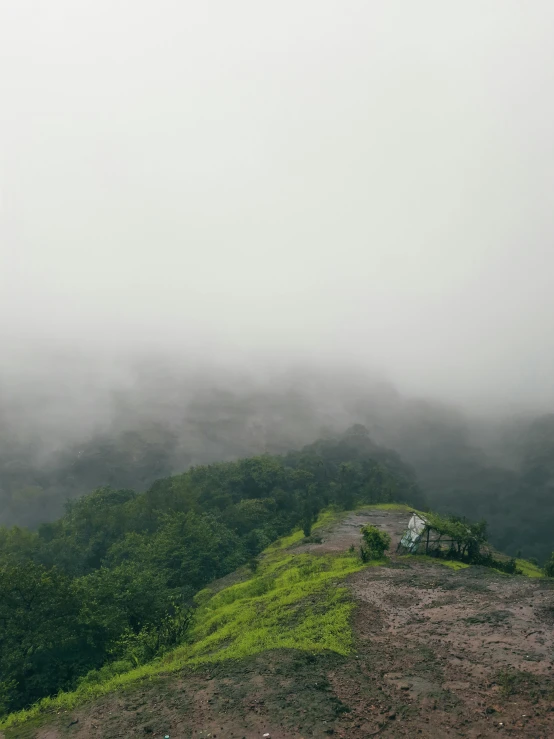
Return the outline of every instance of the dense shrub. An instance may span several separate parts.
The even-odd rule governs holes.
[[[545,564],[544,568],[544,572],[547,577],[554,577],[554,552],[553,552],[550,557],[550,558]]]
[[[374,526],[367,525],[361,529],[364,541],[361,548],[361,557],[363,561],[376,560],[383,558],[385,551],[389,548],[391,541],[391,537],[385,532]]]

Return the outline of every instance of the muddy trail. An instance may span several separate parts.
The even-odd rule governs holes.
[[[554,679],[552,675],[554,608],[554,584],[549,580],[504,575],[486,568],[472,567],[455,570],[436,561],[392,555],[387,565],[363,569],[345,581],[356,604],[353,623],[356,652],[347,658],[333,653],[311,655],[293,650],[274,650],[240,662],[222,663],[191,672],[175,673],[102,700],[72,713],[56,717],[56,726],[39,729],[28,727],[12,730],[6,737],[49,739],[68,737],[107,739],[118,737],[154,737],[218,739],[257,739],[267,734],[271,739],[421,736],[426,738],[507,736],[546,739],[554,736]],[[405,512],[373,510],[353,512],[338,523],[318,531],[322,543],[299,544],[292,552],[339,553],[360,545],[360,526],[370,522],[391,534],[393,553],[410,516]]]

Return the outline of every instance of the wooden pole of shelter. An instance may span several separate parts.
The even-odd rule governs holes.
[[[427,527],[426,547],[425,553],[427,554],[428,552],[429,541],[430,531],[429,527]]]

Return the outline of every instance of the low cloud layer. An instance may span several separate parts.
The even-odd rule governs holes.
[[[472,405],[551,407],[554,402],[554,271],[552,194],[554,190],[554,58],[551,39],[554,6],[545,0],[524,4],[514,0],[470,1],[455,6],[434,0],[381,2],[312,0],[267,4],[250,1],[193,3],[98,0],[93,3],[21,0],[0,9],[0,334],[3,372],[30,381],[47,360],[61,389],[76,354],[88,366],[88,375],[78,369],[79,383],[119,382],[119,367],[132,359],[174,357],[190,365],[274,373],[299,364],[323,367],[363,367],[386,375],[407,392],[446,398]]]

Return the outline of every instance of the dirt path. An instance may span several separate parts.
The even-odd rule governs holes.
[[[421,562],[414,558],[398,558],[393,555],[390,566],[364,569],[349,581],[358,606],[355,622],[360,665],[379,682],[377,693],[370,691],[365,701],[359,694],[359,678],[336,675],[333,681],[339,698],[348,704],[358,695],[355,721],[362,722],[368,732],[379,729],[381,735],[400,736],[411,733],[432,737],[448,736],[481,737],[495,736],[500,731],[522,737],[554,737],[554,684],[552,679],[554,594],[549,581],[503,575],[487,569],[473,567],[456,571],[438,563]],[[408,515],[385,511],[363,511],[352,514],[324,538],[322,549],[336,551],[360,542],[360,526],[368,522],[391,533],[393,552],[406,527]],[[382,725],[385,718],[393,714],[395,718]]]
[[[310,544],[297,547],[294,551],[317,553],[327,553],[346,552],[351,545],[358,547],[361,542],[360,530],[363,525],[370,524],[382,529],[391,536],[391,552],[395,552],[397,546],[407,526],[409,514],[404,512],[375,510],[375,509],[354,511],[341,521],[335,524],[317,530],[317,534],[321,536],[322,544]]]

